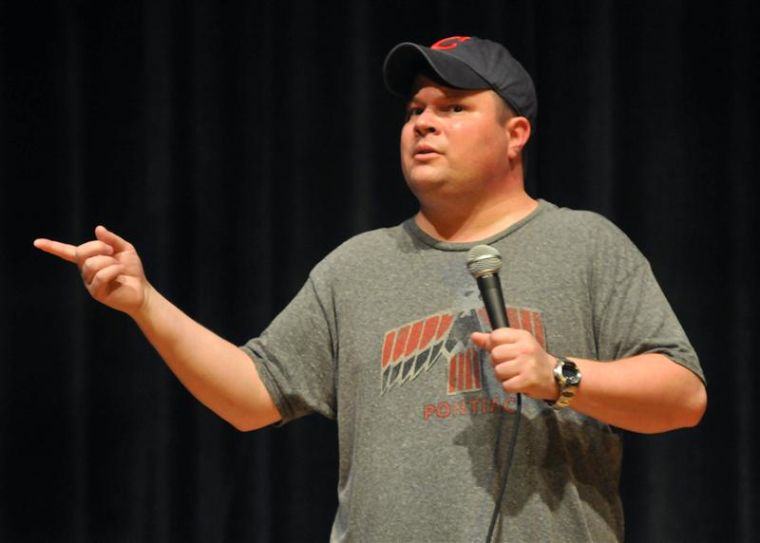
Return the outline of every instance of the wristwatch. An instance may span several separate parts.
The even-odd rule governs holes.
[[[573,399],[580,384],[582,376],[580,371],[575,363],[563,357],[558,357],[553,373],[559,388],[560,392],[559,398],[554,402],[549,402],[552,407],[558,410],[567,407]]]

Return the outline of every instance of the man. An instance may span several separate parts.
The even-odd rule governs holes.
[[[383,71],[390,90],[408,99],[408,114],[400,138],[402,171],[421,208],[416,216],[398,226],[362,234],[341,245],[313,269],[299,294],[259,337],[238,348],[199,325],[161,296],[146,279],[138,256],[131,244],[99,225],[95,240],[76,246],[48,240],[34,241],[37,247],[79,265],[85,285],[94,298],[131,316],[183,384],[201,401],[242,431],[317,412],[337,420],[340,446],[339,503],[331,537],[336,541],[483,541],[492,534],[501,541],[616,541],[624,536],[619,492],[620,442],[611,426],[638,432],[658,432],[698,424],[706,406],[706,394],[698,359],[660,290],[645,259],[619,230],[598,215],[559,208],[525,193],[523,154],[535,119],[536,101],[531,78],[503,46],[484,39],[456,36],[427,47],[409,43],[398,44],[387,56]],[[479,244],[495,246],[506,258],[501,274],[511,327],[491,331],[473,280],[465,266],[467,251]]]

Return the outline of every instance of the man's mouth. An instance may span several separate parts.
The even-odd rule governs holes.
[[[418,145],[414,148],[413,153],[414,158],[419,159],[431,158],[439,155],[443,154],[435,148],[431,146],[423,144],[424,145]]]

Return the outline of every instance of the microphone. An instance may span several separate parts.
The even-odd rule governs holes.
[[[467,268],[476,280],[493,330],[509,326],[507,315],[498,273],[502,265],[501,255],[497,249],[487,245],[478,245],[469,250],[467,257]],[[486,537],[486,543],[491,543],[496,523],[500,513],[501,506],[507,486],[508,480],[515,454],[515,447],[521,419],[522,395],[517,393],[516,415],[508,448],[508,455],[499,488]],[[501,425],[504,417],[500,417],[498,435],[501,435]]]
[[[498,250],[488,245],[477,245],[468,251],[467,260],[467,268],[476,280],[493,330],[509,326],[508,318],[505,309],[505,305],[498,273],[502,265],[502,259]]]

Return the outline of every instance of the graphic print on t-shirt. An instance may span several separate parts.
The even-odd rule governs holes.
[[[431,369],[440,358],[448,362],[448,379],[445,389],[448,395],[460,394],[482,390],[483,380],[480,350],[471,344],[470,337],[472,332],[490,329],[484,307],[457,312],[440,312],[386,332],[381,355],[381,395],[416,378]],[[510,326],[530,331],[542,347],[546,349],[544,328],[540,312],[535,310],[507,306],[507,313]]]

